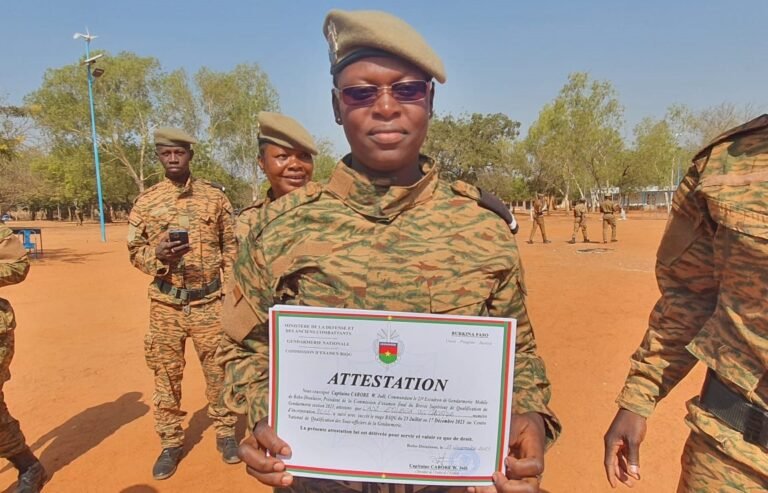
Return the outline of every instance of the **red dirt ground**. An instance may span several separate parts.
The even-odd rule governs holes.
[[[6,386],[6,399],[13,415],[19,419],[31,447],[53,476],[45,491],[68,493],[99,492],[142,493],[268,491],[244,473],[243,467],[222,464],[215,449],[213,430],[206,416],[202,373],[190,347],[184,387],[184,408],[188,410],[186,456],[175,475],[166,481],[153,481],[150,469],[160,449],[150,414],[152,378],[143,360],[143,337],[148,321],[147,285],[150,279],[129,265],[125,241],[127,227],[123,224],[107,226],[107,243],[101,243],[97,224],[75,225],[37,221],[43,229],[45,254],[34,263],[25,283],[3,289],[1,295],[13,302],[18,319],[16,356],[11,367],[13,378]],[[664,221],[630,214],[628,221],[619,221],[619,243],[567,245],[572,223],[564,214],[547,217],[547,229],[553,244],[525,244],[531,223],[523,217],[518,238],[527,278],[529,309],[554,388],[553,407],[563,421],[565,433],[548,455],[543,487],[549,493],[610,491],[602,469],[602,437],[617,408],[613,402],[628,369],[628,358],[646,330],[647,316],[658,295],[653,273],[655,250],[664,227]],[[699,368],[663,403],[649,422],[649,432],[641,453],[643,481],[631,491],[656,493],[674,490],[679,472],[679,457],[688,431],[683,422],[684,401],[697,392],[703,373]],[[11,492],[17,472],[9,466],[0,465],[0,487]],[[593,215],[589,223],[593,240],[600,237],[599,220]]]

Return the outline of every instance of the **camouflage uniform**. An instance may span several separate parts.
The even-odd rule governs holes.
[[[605,198],[600,204],[600,210],[603,214],[602,219],[602,231],[603,243],[607,242],[608,231],[609,227],[611,231],[611,241],[617,241],[616,234],[616,220],[614,214],[615,206],[613,200]]]
[[[586,222],[587,220],[587,207],[583,202],[579,202],[573,209],[574,219],[574,225],[571,242],[575,242],[577,233],[580,228],[581,230],[584,242],[589,242]]]
[[[19,422],[11,416],[6,405],[2,389],[4,385],[11,377],[10,366],[14,353],[14,331],[16,324],[13,310],[10,304],[6,299],[0,298],[0,457],[7,458],[13,457],[27,450],[24,436],[20,429]],[[29,263],[26,252],[21,243],[8,227],[0,222],[0,287],[15,284],[21,282],[25,279],[29,269]]]
[[[337,165],[327,185],[312,183],[279,199],[263,209],[257,227],[253,228],[238,258],[234,275],[236,285],[224,314],[225,332],[219,358],[226,370],[224,400],[232,409],[247,413],[250,427],[268,414],[268,308],[278,303],[331,307],[494,316],[516,318],[518,323],[514,413],[533,411],[544,414],[548,445],[558,436],[561,426],[547,406],[551,390],[542,360],[536,353],[536,344],[524,302],[525,291],[515,239],[508,226],[493,213],[478,206],[479,194],[475,188],[460,182],[450,185],[439,179],[437,170],[426,157],[423,178],[410,187],[390,186],[370,180],[348,167],[350,155]],[[290,491],[379,491],[388,492],[390,486],[296,478]],[[444,486],[426,491],[447,491]],[[397,491],[411,491],[401,485]]]
[[[656,275],[662,295],[650,316],[649,328],[641,345],[632,357],[631,369],[617,402],[621,407],[643,416],[649,416],[659,401],[700,361],[731,391],[764,410],[768,410],[768,311],[766,307],[766,288],[768,284],[768,213],[765,206],[768,193],[768,114],[724,134],[698,154],[674,196],[672,215],[657,254]],[[740,433],[703,408],[699,396],[689,400],[686,421],[692,432],[684,452],[680,492],[739,491],[765,491],[768,487],[768,450],[746,441]]]
[[[230,274],[236,253],[231,205],[223,192],[208,182],[190,177],[184,186],[167,179],[150,188],[137,198],[129,218],[128,246],[131,262],[140,270],[156,278],[149,287],[150,307],[150,327],[145,339],[145,355],[148,367],[154,372],[154,389],[153,399],[156,428],[164,448],[180,446],[183,441],[182,420],[186,413],[180,409],[182,376],[185,364],[184,353],[186,337],[192,337],[206,380],[206,396],[209,402],[208,415],[213,421],[217,437],[234,437],[235,416],[220,403],[223,373],[213,357],[221,335],[221,287]],[[180,227],[188,231],[190,250],[180,261],[166,265],[156,258],[155,249],[166,230]],[[205,289],[203,298],[186,303],[177,296],[162,291],[158,284],[160,280],[168,286],[193,290]]]
[[[547,239],[544,220],[544,207],[545,203],[540,197],[534,200],[532,205],[533,209],[533,219],[532,228],[530,233],[528,242],[532,244],[537,227],[541,229],[542,238],[544,242],[548,241]]]
[[[250,230],[256,221],[263,207],[267,206],[272,200],[271,188],[265,197],[257,200],[250,205],[238,211],[236,215],[235,224],[235,234],[238,245],[242,245],[246,240]]]

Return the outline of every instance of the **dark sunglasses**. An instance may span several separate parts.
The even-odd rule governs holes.
[[[359,85],[349,86],[342,88],[333,88],[337,95],[346,105],[353,106],[372,106],[383,91],[389,90],[393,98],[400,103],[411,103],[425,99],[430,89],[431,81],[417,80],[410,80],[408,81],[399,81],[387,86],[367,85]]]

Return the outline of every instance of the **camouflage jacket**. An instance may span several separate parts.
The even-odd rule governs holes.
[[[26,277],[30,266],[25,249],[20,241],[5,224],[0,223],[0,287],[16,284],[22,282]],[[16,324],[13,310],[10,304],[6,299],[0,297],[0,335],[15,328]]]
[[[579,203],[574,207],[573,212],[574,216],[574,220],[576,223],[580,223],[586,220],[587,214],[587,208],[585,204]]]
[[[132,264],[144,273],[160,278],[178,288],[201,289],[223,275],[222,285],[230,275],[236,254],[236,247],[230,202],[222,191],[207,181],[190,177],[185,185],[178,185],[167,178],[148,189],[136,199],[129,218],[128,248]],[[188,230],[190,251],[178,262],[164,263],[157,259],[155,249],[165,232],[173,227]],[[171,304],[179,304],[178,300],[163,293],[152,283],[149,288],[149,298]],[[201,304],[218,298],[222,295],[221,290],[190,304]]]
[[[726,385],[763,409],[768,409],[768,311],[766,303],[768,286],[768,114],[724,134],[698,154],[674,196],[672,213],[657,254],[656,274],[661,296],[650,316],[649,328],[641,345],[633,355],[629,375],[617,401],[620,406],[643,416],[649,416],[658,402],[700,361],[713,370]],[[761,471],[768,475],[768,462],[760,448],[743,441],[740,435],[697,406],[696,398],[689,403],[688,423],[695,429],[714,437],[726,453],[746,463],[756,464],[753,459],[761,457]]]
[[[548,407],[551,392],[543,361],[536,352],[536,343],[524,302],[525,290],[516,242],[507,225],[496,214],[478,206],[478,189],[459,182],[452,186],[438,178],[437,168],[427,163],[424,178],[410,187],[374,183],[345,164],[352,158],[348,155],[335,169],[327,185],[312,183],[283,197],[263,209],[258,226],[252,229],[235,265],[233,295],[226,298],[223,317],[225,334],[219,352],[219,362],[225,366],[224,400],[234,411],[247,412],[251,426],[268,414],[268,309],[276,303],[351,308],[517,318],[514,413],[539,412],[544,416],[549,444],[559,435],[560,424]]]
[[[251,228],[258,218],[261,209],[273,201],[272,197],[271,188],[264,198],[256,200],[250,205],[241,209],[236,213],[235,224],[235,234],[238,245],[242,245],[245,241]]]

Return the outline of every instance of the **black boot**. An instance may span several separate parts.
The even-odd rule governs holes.
[[[236,464],[242,462],[237,453],[238,449],[238,445],[234,437],[216,437],[216,446],[218,451],[222,453],[222,460],[228,464]]]
[[[180,446],[174,447],[164,448],[153,466],[153,478],[157,480],[163,480],[169,478],[174,474],[183,455],[183,448]]]
[[[23,452],[9,458],[9,459],[19,471],[18,484],[15,493],[38,493],[42,488],[48,478],[46,473],[42,465],[28,447]]]
[[[14,493],[39,493],[47,480],[47,475],[41,463],[38,461],[23,472],[20,472],[17,488]]]

